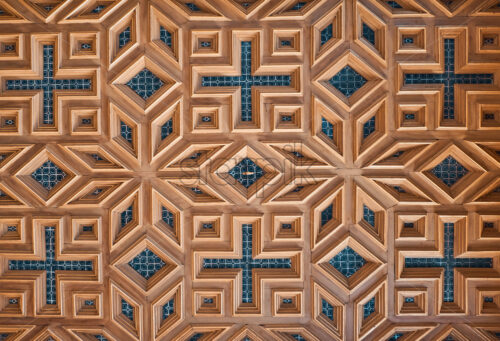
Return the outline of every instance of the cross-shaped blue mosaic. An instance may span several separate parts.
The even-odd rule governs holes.
[[[57,185],[61,181],[65,178],[67,174],[51,161],[47,160],[42,166],[35,170],[31,175],[32,178],[43,186],[47,190],[49,191]]]
[[[202,77],[202,86],[207,87],[232,87],[241,86],[241,121],[252,121],[252,99],[251,90],[252,86],[290,86],[290,75],[276,75],[254,76],[252,74],[251,56],[252,52],[251,41],[241,41],[241,76],[208,76]]]
[[[404,75],[404,83],[409,85],[416,84],[444,84],[443,118],[446,119],[455,119],[454,90],[454,84],[493,84],[493,74],[455,74],[455,39],[444,39],[444,56],[445,72],[441,74],[417,74],[409,73]]]
[[[229,174],[237,181],[245,187],[248,188],[261,178],[265,173],[255,162],[248,158],[245,158],[242,160],[229,171]]]
[[[439,267],[444,268],[444,285],[443,302],[454,302],[454,268],[492,268],[492,258],[454,258],[454,223],[444,223],[444,258],[405,258],[405,268],[432,268]]]
[[[431,170],[433,174],[449,187],[453,186],[459,180],[468,173],[468,170],[464,167],[456,160],[451,156],[449,156]]]
[[[337,89],[344,95],[347,97],[349,97],[366,83],[366,79],[357,72],[351,67],[348,64],[329,80],[329,83]]]
[[[287,258],[269,259],[252,259],[252,247],[253,243],[252,238],[252,224],[242,224],[242,249],[243,257],[240,259],[229,259],[225,258],[221,259],[215,259],[203,258],[203,268],[208,269],[242,269],[242,303],[253,303],[253,296],[252,291],[253,287],[252,270],[255,269],[279,269],[287,269],[291,268],[291,260]]]
[[[158,271],[165,266],[165,262],[153,252],[147,248],[131,260],[128,264],[131,267],[147,280],[153,276]]]
[[[149,70],[150,69],[145,68],[138,73],[125,84],[142,98],[146,100],[154,94],[164,84],[162,80],[156,76]]]
[[[51,125],[54,123],[53,110],[53,90],[87,90],[91,89],[92,85],[91,79],[54,79],[54,45],[43,45],[43,78],[40,80],[6,80],[6,90],[43,90],[43,115],[42,124]]]
[[[332,266],[346,277],[349,278],[361,268],[366,263],[365,259],[350,247],[348,246],[342,250],[329,261]]]
[[[56,271],[93,271],[93,261],[59,261],[55,259],[55,227],[49,226],[45,228],[45,241],[46,255],[45,260],[9,260],[8,262],[9,270],[15,270],[46,271],[46,304],[56,304]]]

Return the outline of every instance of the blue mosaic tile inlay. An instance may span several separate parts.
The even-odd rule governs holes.
[[[219,259],[213,259],[203,258],[203,268],[208,269],[242,269],[242,303],[253,303],[253,288],[252,269],[261,269],[265,268],[270,269],[287,269],[291,268],[291,260],[287,258],[269,259],[252,259],[252,247],[253,243],[252,238],[252,224],[242,224],[242,249],[243,257],[240,259],[229,259],[225,258]]]
[[[188,2],[190,3],[185,3],[185,4],[191,11],[198,12],[200,11],[200,9],[196,4],[192,3]]]
[[[128,81],[126,85],[142,98],[146,100],[150,97],[159,89],[164,85],[163,81],[152,73],[151,71],[145,68]]]
[[[245,158],[241,161],[230,170],[229,173],[232,177],[242,185],[247,188],[249,187],[259,180],[265,173],[255,162],[248,158]]]
[[[294,6],[290,9],[293,11],[300,11],[307,3],[308,2],[300,1],[293,5]]]
[[[161,127],[161,138],[162,140],[169,136],[173,131],[173,118],[171,118],[165,122]]]
[[[56,283],[56,271],[93,271],[93,261],[58,261],[55,257],[55,246],[56,236],[55,227],[49,226],[45,228],[45,260],[9,260],[8,263],[9,270],[39,270],[46,271],[46,304],[57,304]]]
[[[449,187],[453,186],[453,185],[469,172],[469,171],[451,156],[447,156],[444,160],[431,170],[432,175],[433,174],[445,184]]]
[[[323,314],[331,320],[333,321],[334,315],[334,308],[330,303],[323,299],[322,300],[321,302],[322,306],[322,314]]]
[[[414,38],[410,37],[404,37],[403,40],[403,44],[413,44],[414,42]]]
[[[445,72],[441,74],[416,74],[410,73],[404,75],[404,83],[409,85],[418,84],[444,84],[443,119],[455,119],[454,90],[454,84],[493,84],[493,74],[455,74],[455,39],[444,39],[444,55]]]
[[[133,220],[134,213],[133,210],[133,206],[129,206],[128,208],[121,212],[120,217],[121,228],[125,227],[125,226]]]
[[[31,175],[32,178],[43,186],[46,190],[50,191],[53,188],[67,176],[67,174],[51,161],[47,160],[42,166],[35,170]]]
[[[129,320],[134,321],[134,309],[132,305],[122,298],[121,301],[121,310],[122,314],[126,316]]]
[[[365,319],[375,312],[375,296],[368,301],[368,302],[363,305],[363,318]]]
[[[97,334],[93,335],[97,340],[102,341],[108,341],[108,340],[104,335],[100,334]]]
[[[147,248],[131,260],[128,264],[131,267],[147,280],[150,278],[165,266],[165,262],[153,252]]]
[[[54,79],[54,45],[43,45],[43,79],[39,80],[6,80],[6,90],[43,90],[43,116],[42,123],[48,125],[54,124],[54,115],[53,90],[87,90],[91,89],[92,85],[91,79]]]
[[[308,340],[301,335],[299,334],[293,334],[291,335],[295,340],[302,341],[306,341]]]
[[[392,8],[399,9],[403,7],[397,2],[392,0],[388,0],[390,1],[384,1]]]
[[[376,116],[372,116],[368,121],[363,124],[363,138],[366,138],[374,132],[376,128]]]
[[[324,28],[320,33],[320,46],[324,45],[327,42],[333,37],[333,26],[334,25],[330,24]]]
[[[329,261],[332,266],[346,277],[349,278],[366,264],[366,260],[362,257],[355,251],[350,247],[348,246],[342,250]]]
[[[162,206],[161,209],[162,216],[162,220],[168,225],[173,228],[175,222],[174,215],[171,211],[166,208]]]
[[[375,45],[376,41],[375,40],[375,32],[370,26],[363,22],[362,25],[362,37],[366,39],[370,44]]]
[[[251,57],[252,49],[250,41],[241,41],[241,76],[206,76],[201,78],[202,86],[207,87],[241,87],[241,121],[252,121],[252,86],[290,86],[291,78],[289,75],[271,75],[253,76],[252,74]]]
[[[321,226],[323,226],[329,222],[333,217],[333,205],[331,204],[325,208],[321,213]]]
[[[344,96],[349,97],[362,87],[366,83],[366,79],[348,65],[347,65],[329,80],[329,83],[342,93]]]
[[[162,318],[165,319],[175,312],[175,300],[176,299],[172,298],[167,303],[163,305],[162,310]]]
[[[323,116],[322,118],[322,123],[321,130],[328,138],[333,139],[333,129],[334,127],[332,123],[324,118]]]
[[[388,341],[394,341],[399,339],[405,335],[402,333],[396,332],[398,333],[394,333],[391,337],[386,340]]]
[[[364,220],[370,225],[373,227],[375,227],[375,212],[369,208],[365,205],[363,205],[363,220]]]
[[[202,337],[203,337],[204,334],[200,333],[195,333],[197,334],[192,335],[189,340],[190,341],[197,341]]]
[[[94,13],[98,14],[102,12],[106,7],[105,5],[97,5],[97,6],[93,8],[91,12]]]
[[[405,258],[405,268],[433,268],[437,267],[444,268],[443,299],[444,302],[454,302],[454,268],[492,268],[493,263],[492,258],[454,258],[454,223],[444,223],[444,258]]]
[[[120,134],[128,143],[132,144],[133,142],[133,129],[123,121],[120,121]]]
[[[170,32],[162,26],[160,26],[160,40],[164,43],[169,47],[172,47],[172,36],[171,32]]]
[[[118,41],[118,45],[119,49],[123,48],[126,45],[131,41],[131,30],[130,26],[128,26],[119,34]]]

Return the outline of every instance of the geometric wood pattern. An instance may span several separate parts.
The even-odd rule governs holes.
[[[0,340],[500,340],[500,107],[500,0],[0,0]]]

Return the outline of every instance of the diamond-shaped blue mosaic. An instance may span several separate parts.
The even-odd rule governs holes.
[[[363,305],[363,316],[365,319],[375,312],[375,296],[368,301],[368,302]]]
[[[367,138],[369,136],[375,131],[376,127],[376,116],[372,116],[368,121],[363,124],[363,138]]]
[[[291,10],[294,11],[300,11],[307,3],[308,2],[300,1],[298,2],[292,6]]]
[[[373,227],[375,226],[375,212],[369,208],[365,205],[363,205],[363,218],[367,223]]]
[[[167,303],[163,305],[162,310],[162,318],[165,319],[175,312],[175,300],[176,299],[172,298]]]
[[[132,144],[133,142],[133,129],[123,121],[120,121],[120,134],[128,143]]]
[[[256,182],[264,175],[264,171],[255,162],[248,158],[245,158],[241,161],[230,170],[229,173],[234,179],[247,188],[254,184]]]
[[[390,0],[388,1],[384,1],[392,8],[398,9],[403,7],[396,1]]]
[[[145,100],[146,100],[154,94],[164,84],[162,80],[156,76],[149,70],[145,68],[137,74],[125,84],[132,89],[132,90]]]
[[[128,264],[131,267],[147,280],[153,276],[158,271],[165,266],[165,262],[153,252],[147,248],[131,260]]]
[[[118,43],[119,49],[123,48],[126,45],[131,41],[131,30],[130,26],[128,26],[120,33],[118,39]]]
[[[386,340],[387,341],[395,341],[399,339],[405,335],[402,333],[396,332],[398,333],[394,333],[391,337]]]
[[[365,259],[358,254],[358,253],[348,246],[342,250],[329,261],[332,266],[346,277],[349,278],[361,268],[366,263]]]
[[[323,116],[322,118],[322,126],[321,130],[328,138],[333,139],[333,129],[334,127],[332,123],[324,118]]]
[[[129,206],[128,208],[121,212],[120,217],[121,218],[120,221],[122,229],[126,225],[133,220],[133,206]]]
[[[173,131],[173,118],[171,118],[165,122],[161,127],[161,138],[162,140],[169,136]]]
[[[347,65],[329,80],[329,83],[337,89],[344,95],[347,97],[349,97],[366,83],[366,79],[348,65]]]
[[[469,171],[451,156],[448,156],[440,163],[431,170],[434,175],[449,187],[453,186],[453,185],[469,172]]]
[[[160,40],[164,42],[168,47],[172,47],[172,34],[167,29],[162,26],[160,26]]]
[[[121,310],[122,314],[126,316],[129,320],[134,321],[134,309],[132,305],[125,300],[123,299],[121,299]]]
[[[375,32],[370,26],[363,22],[362,27],[362,35],[370,44],[375,45],[376,41],[375,40]]]
[[[174,226],[174,215],[171,211],[166,208],[162,206],[161,209],[162,216],[162,220],[168,225],[173,228]]]
[[[51,161],[47,160],[43,165],[34,171],[31,175],[32,178],[43,186],[47,190],[49,191],[65,178],[67,174]]]
[[[334,315],[334,308],[330,303],[323,299],[321,300],[322,308],[322,313],[331,320],[333,321]]]
[[[322,46],[323,45],[333,37],[333,26],[334,25],[330,24],[324,28],[320,33],[320,46]]]
[[[321,226],[323,226],[330,221],[333,217],[333,205],[331,204],[325,208],[321,213]]]

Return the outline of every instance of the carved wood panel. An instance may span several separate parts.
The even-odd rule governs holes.
[[[0,340],[499,340],[500,305],[500,0],[0,0]]]

